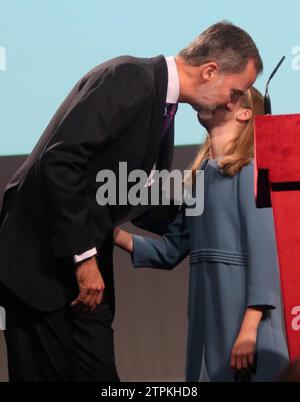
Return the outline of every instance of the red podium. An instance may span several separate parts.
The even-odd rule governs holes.
[[[283,300],[285,321],[289,352],[291,362],[300,356],[300,115],[257,116],[255,126],[255,191],[256,203],[258,207],[273,207],[274,220],[280,270],[282,294]]]

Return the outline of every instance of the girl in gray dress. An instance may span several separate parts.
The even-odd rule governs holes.
[[[283,325],[279,274],[272,208],[260,209],[256,208],[254,195],[253,170],[253,135],[255,114],[263,114],[263,98],[257,90],[253,88],[243,94],[233,110],[220,110],[209,118],[198,117],[200,122],[208,131],[208,135],[192,167],[192,171],[204,170],[204,213],[199,216],[186,216],[184,204],[160,240],[133,235],[120,229],[115,229],[115,243],[132,254],[134,267],[148,267],[166,269],[172,269],[189,254],[190,258],[190,269],[188,315],[188,329],[186,379],[190,381],[232,381],[236,380],[269,381],[275,380],[288,362],[288,354]]]

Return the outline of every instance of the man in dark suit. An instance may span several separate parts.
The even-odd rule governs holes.
[[[120,161],[127,162],[128,170],[142,169],[149,175],[155,163],[157,169],[170,169],[172,160],[175,111],[179,102],[189,103],[201,115],[210,116],[219,108],[233,108],[240,95],[252,85],[262,68],[262,62],[255,44],[247,33],[230,23],[223,22],[214,25],[204,32],[175,58],[159,56],[149,59],[124,56],[103,63],[85,75],[74,87],[56,113],[30,155],[8,184],[4,196],[0,220],[0,261],[1,303],[7,310],[7,328],[6,333],[10,381],[119,381],[114,359],[112,322],[114,315],[114,292],[112,258],[113,244],[112,228],[122,221],[131,221],[145,228],[156,231],[154,211],[136,207],[116,205],[100,206],[96,200],[97,185],[96,174],[105,168],[117,173]]]

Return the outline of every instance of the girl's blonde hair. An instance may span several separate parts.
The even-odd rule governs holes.
[[[227,151],[222,159],[218,161],[218,165],[222,169],[224,174],[228,176],[233,176],[241,170],[243,166],[248,164],[254,156],[254,120],[256,115],[264,114],[264,101],[263,97],[259,91],[252,86],[240,99],[241,107],[252,110],[251,118],[246,123],[246,124],[227,147]],[[191,166],[192,173],[194,178],[196,172],[204,160],[210,158],[210,148],[209,137],[207,136],[205,141],[201,146],[194,161]]]

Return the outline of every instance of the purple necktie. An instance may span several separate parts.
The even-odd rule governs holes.
[[[178,106],[178,104],[177,103],[173,104],[172,103],[168,103],[166,104],[165,113],[163,127],[163,132],[162,134],[163,136],[169,127],[176,113]]]
[[[165,108],[165,112],[163,125],[162,140],[164,136],[172,121],[173,120],[176,113],[178,106],[177,102],[176,104],[166,103]],[[149,176],[145,185],[145,187],[149,187],[153,184],[155,180],[153,178],[155,174],[156,170],[156,163],[155,163]]]

